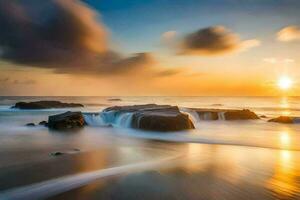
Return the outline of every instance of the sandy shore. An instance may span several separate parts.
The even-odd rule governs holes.
[[[0,168],[0,177],[1,181],[0,186],[2,194],[4,190],[13,189],[11,194],[16,194],[21,191],[15,188],[25,187],[26,191],[41,192],[40,186],[50,185],[48,180],[60,181],[54,183],[46,196],[50,199],[157,199],[228,199],[232,200],[243,199],[299,199],[300,184],[299,180],[300,168],[300,156],[298,151],[279,150],[262,148],[199,144],[185,144],[161,143],[151,141],[144,148],[123,146],[111,148],[101,148],[96,151],[83,152],[54,157],[34,163],[18,164],[14,166]],[[67,188],[66,192],[59,187],[67,187],[73,181],[76,186]],[[64,183],[66,177],[77,177]],[[56,191],[61,191],[60,195],[53,192],[53,186]],[[171,157],[174,159],[164,160]],[[80,185],[78,181],[85,184]],[[91,173],[88,178],[87,173]]]

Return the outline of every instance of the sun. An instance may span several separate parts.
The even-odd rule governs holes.
[[[291,88],[292,84],[292,82],[291,78],[290,78],[286,76],[281,76],[283,77],[280,77],[277,83],[278,87],[283,90],[289,90],[287,89]]]

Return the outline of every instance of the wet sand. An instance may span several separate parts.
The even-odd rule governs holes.
[[[101,169],[107,169],[151,161],[176,155],[180,157],[158,165],[154,165],[149,168],[138,168],[105,176],[72,190],[49,197],[49,199],[111,199],[115,200],[148,199],[225,199],[233,200],[242,199],[300,199],[300,153],[296,151],[280,150],[264,148],[232,146],[228,145],[190,144],[147,142],[147,148],[131,147],[105,148],[94,151],[56,157],[33,165],[28,164],[17,167],[10,167],[6,172],[1,168],[0,180],[5,180],[0,186],[2,190],[18,186],[22,186],[32,183],[39,183],[49,179],[90,172]]]
[[[205,200],[210,199],[227,199],[232,200],[249,199],[300,199],[300,167],[299,152],[282,150],[276,150],[260,148],[238,147],[215,145],[187,144],[186,158],[172,167],[122,175],[104,179],[83,187],[56,196],[49,199],[110,199],[114,200],[151,199],[201,199]]]

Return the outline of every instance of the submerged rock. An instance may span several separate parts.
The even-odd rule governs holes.
[[[81,104],[75,103],[65,103],[58,101],[38,101],[34,102],[19,102],[15,104],[12,108],[25,109],[43,109],[58,108],[62,108],[79,107],[85,107]]]
[[[189,110],[195,111],[198,115],[201,120],[255,120],[260,118],[253,112],[247,109],[239,110],[219,109],[202,109],[192,108]]]
[[[28,123],[27,122],[26,126],[32,127],[36,125],[33,123]]]
[[[48,121],[48,126],[50,129],[63,130],[73,129],[78,128],[82,128],[85,124],[85,122],[83,116],[81,112],[71,112],[70,111],[60,114],[49,116]]]
[[[127,126],[138,129],[148,130],[155,131],[161,131],[165,132],[170,131],[176,131],[188,129],[194,129],[194,126],[188,115],[180,112],[177,106],[162,105],[150,104],[145,105],[123,106],[116,106],[107,108],[102,112],[111,114],[109,117],[115,119],[119,118],[121,122],[120,116],[127,116]]]
[[[288,124],[299,123],[300,123],[300,118],[298,117],[282,116],[268,120],[268,122],[284,123]]]

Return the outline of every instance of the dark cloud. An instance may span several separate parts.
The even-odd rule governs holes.
[[[212,27],[208,27],[189,34],[184,37],[180,44],[180,53],[183,54],[211,55],[229,53],[231,52],[244,50],[251,47],[259,45],[259,40],[249,40],[241,41],[238,35],[233,33],[222,26],[214,26]]]
[[[139,65],[145,65],[150,60],[145,52],[131,57],[126,57],[122,56],[108,47],[108,34],[106,29],[99,19],[99,14],[85,4],[78,0],[50,0],[46,1],[30,0],[25,0],[21,1],[15,0],[4,0],[0,2],[0,40],[1,58],[12,62],[31,66],[47,68],[53,68],[56,72],[67,73],[82,71],[85,73],[92,72],[106,73],[117,72],[124,72],[135,68]]]

